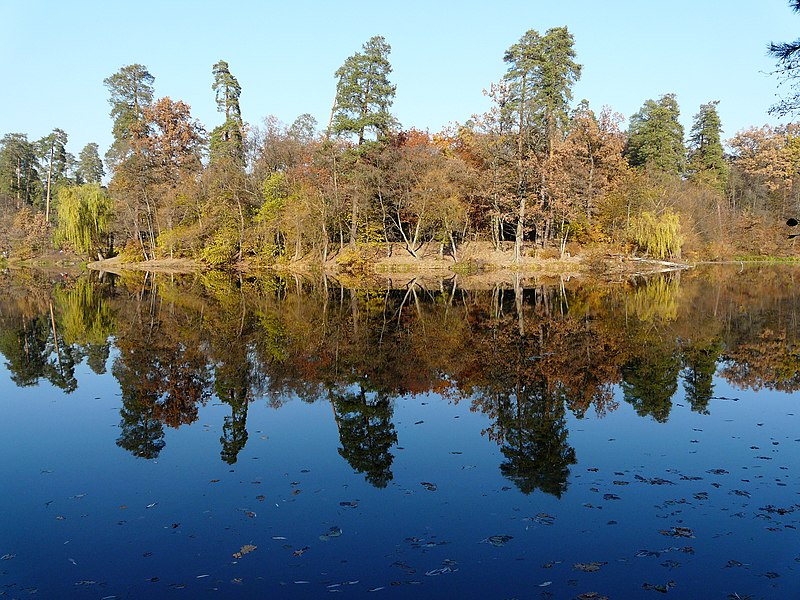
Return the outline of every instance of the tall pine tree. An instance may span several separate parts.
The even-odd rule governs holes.
[[[657,102],[649,98],[638,112],[631,116],[628,135],[628,142],[625,153],[632,167],[651,167],[667,173],[679,174],[683,172],[686,160],[686,151],[683,140],[684,130],[678,119],[680,113],[675,94],[670,93],[661,96]]]
[[[212,161],[222,156],[229,157],[239,164],[244,164],[244,144],[243,123],[239,101],[241,93],[241,87],[237,79],[230,71],[228,63],[222,59],[212,66],[214,81],[212,88],[215,92],[218,111],[225,115],[225,122],[211,132],[210,149]]]
[[[569,104],[572,99],[572,86],[580,79],[581,65],[575,62],[574,39],[565,26],[549,29],[543,37],[533,29],[526,32],[519,41],[506,51],[504,59],[509,66],[504,79],[507,89],[502,110],[505,119],[516,126],[516,148],[518,209],[514,253],[515,260],[520,260],[524,238],[528,196],[537,198],[537,211],[543,216],[547,211],[546,184],[544,162],[553,155],[554,144],[563,134],[568,125]]]
[[[724,187],[728,177],[728,168],[724,156],[724,152],[721,140],[721,122],[717,109],[718,101],[713,101],[700,106],[700,110],[694,117],[694,122],[688,139],[689,153],[688,171],[693,179],[700,180],[719,188]]]
[[[153,98],[154,90],[153,86],[154,78],[149,72],[146,67],[140,64],[123,66],[119,71],[104,80],[104,84],[109,90],[109,103],[111,107],[110,115],[113,120],[112,132],[115,140],[106,155],[107,161],[114,167],[128,155],[134,130],[142,122],[145,109],[151,105]]]
[[[355,135],[359,146],[365,142],[370,131],[379,139],[386,137],[396,121],[389,111],[395,95],[396,87],[388,80],[392,69],[388,59],[391,48],[382,36],[374,36],[363,45],[362,50],[347,58],[334,75],[338,78],[336,94],[329,130],[334,135]]]

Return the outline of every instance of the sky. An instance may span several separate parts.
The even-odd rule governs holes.
[[[583,64],[582,77],[573,90],[575,103],[585,98],[596,111],[606,105],[628,118],[648,99],[675,92],[687,133],[701,104],[716,99],[726,139],[742,129],[780,121],[767,113],[781,89],[765,47],[771,41],[789,41],[800,37],[800,14],[792,13],[786,0],[674,0],[667,2],[616,0],[461,0],[282,0],[208,2],[204,0],[139,0],[135,2],[80,0],[0,0],[0,82],[0,135],[17,131],[36,141],[57,127],[69,133],[68,150],[77,155],[87,142],[99,143],[103,154],[112,140],[107,90],[102,81],[126,64],[141,63],[155,76],[155,96],[186,101],[208,132],[223,121],[215,105],[211,66],[225,59],[242,87],[241,104],[244,120],[257,126],[270,114],[289,124],[300,114],[311,113],[323,128],[327,124],[335,91],[334,71],[371,36],[382,35],[391,46],[392,81],[398,87],[392,111],[403,126],[434,131],[488,110],[490,104],[483,91],[504,76],[503,53],[529,29],[540,31],[566,25],[574,37],[578,63]]]

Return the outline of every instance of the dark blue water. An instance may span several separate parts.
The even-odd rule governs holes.
[[[693,410],[681,379],[672,395],[667,419],[639,415],[623,393],[626,379],[611,382],[604,412],[556,409],[557,433],[520,446],[541,454],[519,459],[526,469],[509,466],[515,431],[485,408],[491,386],[457,385],[458,369],[442,367],[437,391],[372,392],[374,373],[355,381],[327,382],[340,396],[363,397],[362,406],[381,406],[382,412],[350,411],[325,390],[299,399],[293,392],[253,394],[246,404],[246,442],[232,461],[221,455],[233,404],[221,401],[212,383],[192,423],[165,427],[155,456],[144,458],[119,445],[124,397],[117,376],[123,343],[112,334],[106,373],[98,374],[82,358],[75,366],[76,389],[67,394],[43,377],[23,388],[12,382],[7,361],[0,371],[0,444],[2,488],[0,503],[0,596],[12,598],[319,598],[333,593],[346,597],[491,598],[653,598],[664,592],[676,598],[800,598],[800,396],[775,379],[762,386],[734,384],[725,368],[737,351],[723,332],[710,398],[702,410]],[[661,339],[676,339],[680,318],[652,323]],[[516,388],[509,393],[517,418],[531,403]],[[119,328],[126,318],[125,297],[111,296]],[[372,423],[360,450],[346,441]],[[790,320],[773,320],[756,330],[756,338]],[[741,315],[774,315],[774,311],[743,308]],[[544,458],[555,453],[565,458],[555,467]],[[531,416],[522,429],[535,429],[541,421]],[[533,317],[527,316],[525,336],[532,337]],[[213,377],[221,363],[207,359]],[[790,346],[784,330],[775,339]],[[275,374],[262,363],[266,380]]]

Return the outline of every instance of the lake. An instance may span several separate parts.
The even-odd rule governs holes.
[[[330,595],[373,598],[658,598],[785,598],[800,597],[800,307],[798,267],[715,266],[618,282],[520,280],[493,282],[407,280],[369,285],[326,278],[238,277],[214,272],[182,277],[139,273],[107,278],[7,272],[0,280],[0,444],[4,493],[0,497],[0,596],[11,598],[317,598]]]

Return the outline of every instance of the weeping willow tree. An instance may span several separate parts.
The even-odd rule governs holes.
[[[645,212],[631,221],[634,242],[639,248],[654,258],[661,259],[680,258],[683,240],[680,231],[680,222],[679,215],[668,209],[658,216],[650,212]]]
[[[74,285],[68,288],[59,287],[54,290],[53,297],[59,313],[63,339],[66,344],[93,345],[105,344],[114,330],[114,321],[110,305],[107,300],[103,297],[101,288],[84,278],[76,281]]]
[[[89,254],[106,246],[110,247],[109,227],[112,208],[111,198],[99,184],[92,183],[78,186],[62,187],[58,193],[58,222],[54,237],[57,244],[67,242],[71,244],[77,252]]]

